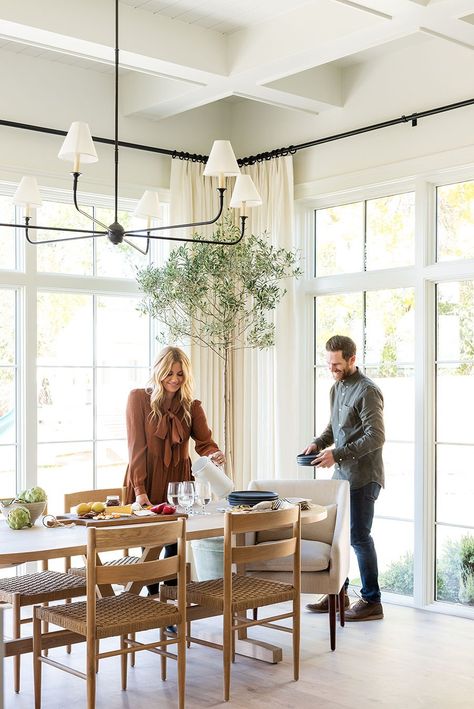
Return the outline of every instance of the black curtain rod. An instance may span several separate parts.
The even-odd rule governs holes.
[[[474,105],[474,98],[473,98],[407,115],[403,115],[397,118],[317,139],[307,142],[276,149],[251,156],[238,159],[239,166],[250,165],[295,153],[300,150],[385,128],[404,123],[411,123],[413,127],[417,126],[419,119],[461,108]],[[205,163],[209,156],[173,150],[122,141],[118,141],[118,146],[166,155],[179,159]],[[55,135],[66,136],[66,131],[0,119],[0,125]],[[115,140],[93,136],[93,140],[101,144],[115,145]]]

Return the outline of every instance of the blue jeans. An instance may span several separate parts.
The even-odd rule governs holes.
[[[370,603],[380,602],[381,596],[378,580],[378,570],[377,557],[371,531],[374,514],[374,506],[381,488],[380,484],[372,482],[360,488],[350,491],[351,544],[357,557],[361,580],[361,594],[363,599]],[[347,590],[350,579],[346,579],[345,586]]]

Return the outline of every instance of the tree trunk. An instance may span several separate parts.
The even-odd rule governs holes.
[[[230,397],[231,393],[231,361],[230,363],[231,352],[230,348],[225,348],[224,357],[224,440],[226,460],[226,473],[233,481],[234,477],[231,428],[231,419],[230,415],[231,407]]]

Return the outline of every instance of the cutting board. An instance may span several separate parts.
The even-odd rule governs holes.
[[[171,520],[175,520],[182,517],[188,517],[183,513],[177,513],[170,515],[162,515],[156,514],[149,516],[123,515],[120,517],[109,519],[79,518],[75,513],[65,513],[61,515],[56,515],[56,520],[63,522],[73,522],[78,525],[91,526],[113,526],[118,525],[141,524],[161,522],[165,522]]]

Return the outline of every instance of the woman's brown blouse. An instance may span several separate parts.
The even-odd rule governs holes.
[[[129,455],[129,461],[124,482],[127,489],[126,503],[133,502],[139,494],[146,493],[153,505],[167,500],[167,486],[170,481],[191,480],[191,464],[189,456],[189,437],[194,439],[196,452],[200,455],[209,455],[219,449],[213,439],[200,401],[194,400],[191,407],[191,424],[186,423],[182,407],[176,399],[168,410],[164,413],[160,421],[152,414],[150,404],[150,393],[144,389],[135,389],[130,392],[127,403],[126,418]]]

